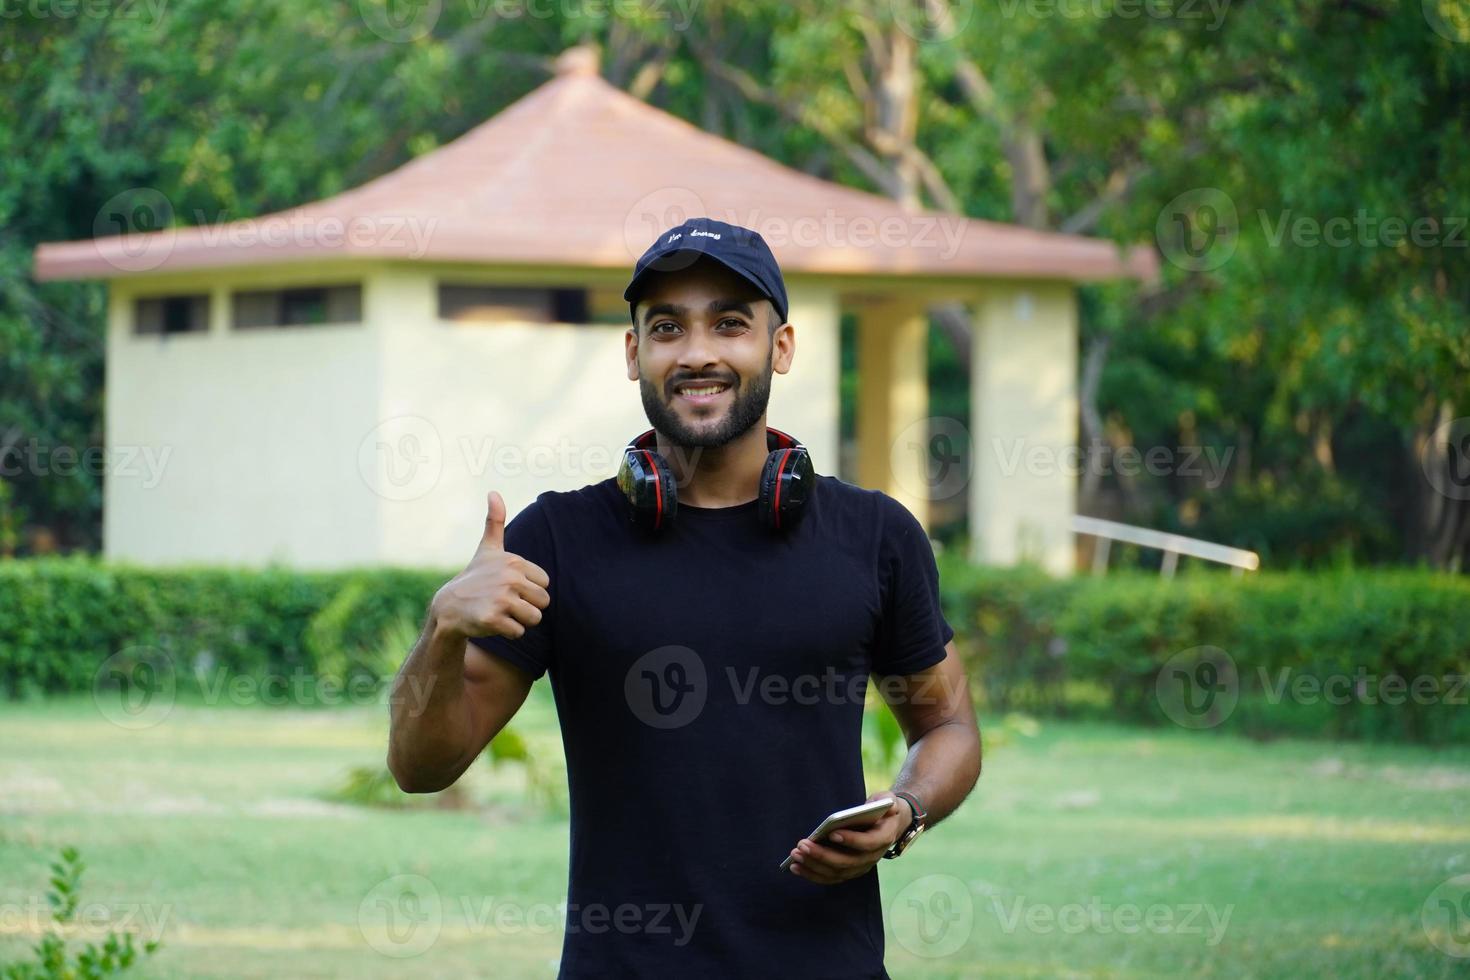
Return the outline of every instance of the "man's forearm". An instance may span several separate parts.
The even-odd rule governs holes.
[[[423,632],[394,680],[391,701],[391,723],[388,764],[400,787],[409,792],[433,792],[451,783],[463,769],[464,756],[473,742],[473,729],[463,676],[466,637],[440,627],[431,607]]]
[[[980,775],[982,764],[982,750],[978,728],[975,724],[957,720],[942,723],[929,730],[913,743],[892,789],[910,792],[927,808],[926,826],[931,827],[955,811],[973,789]]]

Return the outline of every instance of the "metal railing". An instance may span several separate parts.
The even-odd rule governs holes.
[[[1117,541],[1164,551],[1160,574],[1166,578],[1173,578],[1180,554],[1231,566],[1233,575],[1241,575],[1245,570],[1256,571],[1261,566],[1258,553],[1184,536],[1075,514],[1071,523],[1073,532],[1098,538],[1093,554],[1092,571],[1095,576],[1106,572],[1112,542]]]

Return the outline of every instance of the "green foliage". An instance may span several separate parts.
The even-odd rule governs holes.
[[[490,742],[483,754],[493,768],[499,769],[507,765],[520,765],[524,770],[528,798],[540,811],[556,815],[565,815],[568,811],[565,786],[566,780],[564,765],[559,760],[532,751],[526,739],[515,726],[507,725]]]
[[[110,931],[102,943],[87,943],[74,951],[68,948],[64,931],[76,923],[80,899],[81,876],[85,868],[76,848],[68,846],[61,850],[59,860],[51,864],[50,890],[46,896],[52,913],[52,928],[33,948],[34,962],[6,965],[0,972],[2,980],[88,980],[123,973],[138,961],[140,950],[133,935],[126,931]],[[160,940],[148,940],[140,947],[143,956],[150,956],[160,947]]]
[[[891,786],[907,754],[907,749],[901,728],[892,712],[877,694],[876,689],[869,686],[862,723],[862,744],[861,748],[866,785],[874,788]]]
[[[256,571],[215,569],[156,570],[105,564],[82,558],[0,561],[0,694],[15,696],[88,690],[114,681],[98,671],[114,655],[148,661],[172,674],[182,689],[203,688],[223,677],[271,678],[301,676],[347,682],[359,677],[371,680],[389,675],[412,645],[412,628],[447,575],[438,572],[385,569],[369,572],[293,572],[277,568]],[[126,676],[131,661],[115,665]]]
[[[1183,573],[1172,581],[1141,573],[1056,580],[1035,572],[978,568],[943,559],[942,586],[946,614],[959,635],[981,700],[991,709],[1108,716],[1149,724],[1168,724],[1169,718],[1156,693],[1161,671],[1170,659],[1198,648],[1219,648],[1234,665],[1239,697],[1220,729],[1260,736],[1292,735],[1447,744],[1470,737],[1470,685],[1470,582],[1429,571],[1299,573],[1265,573],[1236,578],[1216,572]]]
[[[1228,724],[1249,732],[1439,742],[1470,735],[1470,713],[1455,705],[1452,679],[1470,674],[1470,582],[1440,573],[1404,570],[1265,573],[1241,577],[1187,570],[1171,582],[1139,572],[1056,580],[1037,570],[974,567],[946,554],[940,557],[942,597],[975,675],[981,702],[998,710],[1047,714],[1106,713],[1141,722],[1163,722],[1154,685],[1168,658],[1197,647],[1218,647],[1234,659],[1241,697]],[[445,575],[394,570],[332,573],[199,569],[158,572],[73,558],[0,562],[0,681],[11,698],[95,689],[140,681],[139,667],[150,667],[149,678],[169,673],[181,690],[219,690],[220,677],[302,677],[377,685],[394,671],[416,638],[414,623]],[[1349,705],[1293,695],[1301,679],[1353,678],[1373,686],[1389,676],[1438,678],[1441,696],[1426,704],[1411,696],[1397,706],[1354,695]],[[516,730],[507,728],[486,749],[491,765],[524,764],[533,798],[555,810],[558,781]],[[902,737],[885,710],[865,713],[865,765],[878,774],[897,764]]]
[[[410,806],[416,798],[398,788],[393,776],[385,765],[372,766],[358,766],[351,768],[341,782],[326,793],[326,798],[333,801],[359,806],[398,808]]]
[[[1238,221],[1228,262],[1197,272],[1165,262],[1158,290],[1106,284],[1082,291],[1084,341],[1112,339],[1097,406],[1117,442],[1142,448],[1199,445],[1236,453],[1226,481],[1216,487],[1174,475],[1103,487],[1121,515],[1263,550],[1278,564],[1397,560],[1430,552],[1435,532],[1421,527],[1425,490],[1413,453],[1443,408],[1470,405],[1470,286],[1461,223],[1470,211],[1470,117],[1462,109],[1470,68],[1460,1],[1267,4],[1096,6],[1008,3],[770,0],[691,8],[692,24],[672,21],[676,5],[547,8],[544,16],[503,16],[486,4],[432,4],[433,28],[402,44],[373,32],[402,13],[391,3],[177,2],[73,17],[16,14],[0,39],[0,258],[0,450],[102,447],[104,287],[95,283],[36,284],[28,273],[35,244],[108,233],[108,203],[122,193],[153,187],[169,202],[159,222],[195,227],[263,214],[344,191],[455,138],[547,79],[551,58],[575,40],[601,43],[605,77],[671,112],[811,174],[892,195],[891,176],[916,160],[930,166],[916,193],[930,204],[993,220],[1017,220],[1018,164],[1032,148],[1041,207],[1031,223],[1170,248],[1169,202],[1195,189],[1216,188],[1232,201]],[[102,476],[82,467],[64,475],[23,466],[0,477],[0,555],[98,547]],[[1351,234],[1344,245],[1302,244],[1290,222],[1366,218],[1436,222],[1433,243]],[[931,351],[934,414],[964,417],[964,377],[941,347]],[[957,19],[955,35],[917,43],[904,32],[919,10],[943,7]],[[880,124],[913,111],[913,147],[894,146]]]
[[[345,686],[363,678],[375,680],[391,676],[415,644],[419,632],[415,624],[421,618],[425,605],[417,589],[401,592],[374,574],[349,578],[308,622],[303,638],[305,650],[316,674]]]
[[[506,725],[488,744],[481,756],[495,769],[518,765],[526,778],[526,795],[530,804],[540,812],[564,817],[568,809],[565,794],[565,767],[554,753],[542,755],[532,751],[526,739],[515,726]],[[440,794],[409,794],[401,790],[385,765],[352,767],[342,781],[326,794],[329,800],[360,806],[395,808],[409,808],[440,805],[447,799],[454,805],[465,805],[467,798],[458,783]]]

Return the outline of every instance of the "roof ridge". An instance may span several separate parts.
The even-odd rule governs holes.
[[[158,232],[40,245],[35,252],[38,278],[113,278],[138,273],[336,258],[376,258],[508,264],[559,264],[601,268],[627,264],[640,250],[644,225],[681,209],[721,217],[763,231],[788,271],[827,275],[995,276],[1083,280],[1124,276],[1150,278],[1157,266],[1155,254],[1124,255],[1112,242],[925,209],[912,210],[890,198],[806,173],[631,95],[579,62],[578,71],[561,71],[459,136],[363,183],[322,199],[227,223],[231,226],[291,221],[290,233],[282,238],[231,235],[222,225],[177,227]],[[342,234],[360,224],[370,235]]]

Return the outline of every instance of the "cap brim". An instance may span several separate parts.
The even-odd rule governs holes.
[[[651,273],[681,271],[692,266],[701,258],[707,258],[718,263],[744,280],[763,298],[775,305],[776,301],[769,294],[766,288],[749,272],[719,256],[699,248],[680,247],[661,254],[649,262],[641,271],[637,272],[625,290],[623,298],[636,307],[638,292]]]

